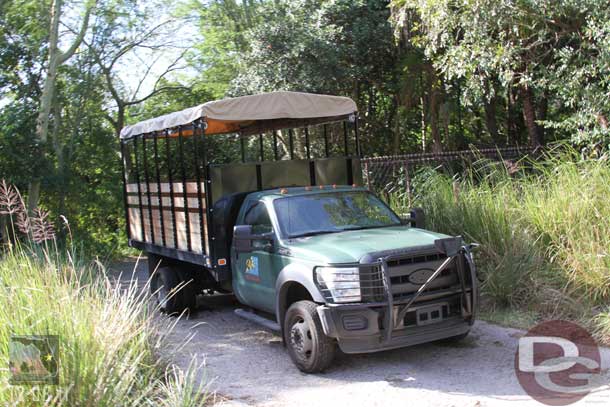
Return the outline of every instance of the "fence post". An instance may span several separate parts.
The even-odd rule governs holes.
[[[371,189],[371,185],[370,174],[369,165],[369,161],[365,161],[365,171],[366,177],[367,187],[370,192]]]

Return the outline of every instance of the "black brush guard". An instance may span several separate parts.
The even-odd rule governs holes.
[[[465,244],[460,236],[448,238],[438,239],[434,242],[436,249],[447,257],[410,299],[406,304],[397,305],[398,311],[396,318],[394,316],[395,311],[391,280],[387,263],[405,256],[399,254],[380,257],[375,265],[380,265],[384,289],[384,295],[387,299],[387,311],[385,317],[385,333],[382,339],[383,344],[392,341],[392,332],[405,317],[410,308],[431,283],[448,267],[456,263],[456,269],[461,289],[462,316],[472,324],[476,318],[477,304],[478,282],[475,265],[472,256],[472,250],[479,245],[473,244]],[[467,286],[464,263],[458,259],[462,256],[468,264],[470,273],[470,287]]]

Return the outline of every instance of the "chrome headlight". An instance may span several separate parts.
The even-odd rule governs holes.
[[[360,275],[359,268],[355,267],[317,267],[315,270],[315,279],[318,286],[322,291],[324,297],[336,303],[360,302],[362,298],[361,296]]]

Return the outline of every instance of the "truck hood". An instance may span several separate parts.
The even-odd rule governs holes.
[[[393,226],[393,227],[359,230],[327,234],[289,240],[285,242],[294,257],[303,258],[320,264],[337,263],[351,263],[358,262],[369,253],[381,252],[433,245],[436,239],[449,237],[446,235],[406,226]]]

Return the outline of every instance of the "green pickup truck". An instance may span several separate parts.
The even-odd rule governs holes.
[[[300,370],[310,373],[324,371],[332,362],[337,346],[345,353],[373,352],[444,339],[465,338],[475,320],[479,293],[471,246],[460,238],[423,230],[423,213],[415,209],[403,220],[362,184],[356,105],[348,98],[287,92],[279,92],[212,102],[125,128],[121,136],[124,170],[127,231],[130,245],[148,252],[152,293],[157,297],[160,309],[171,314],[195,309],[198,293],[231,292],[259,318],[274,320],[292,359]],[[239,146],[213,144],[208,136],[221,134]],[[245,158],[254,145],[259,150],[255,161]],[[224,161],[213,161],[220,151]],[[299,156],[295,146],[305,147]]]

